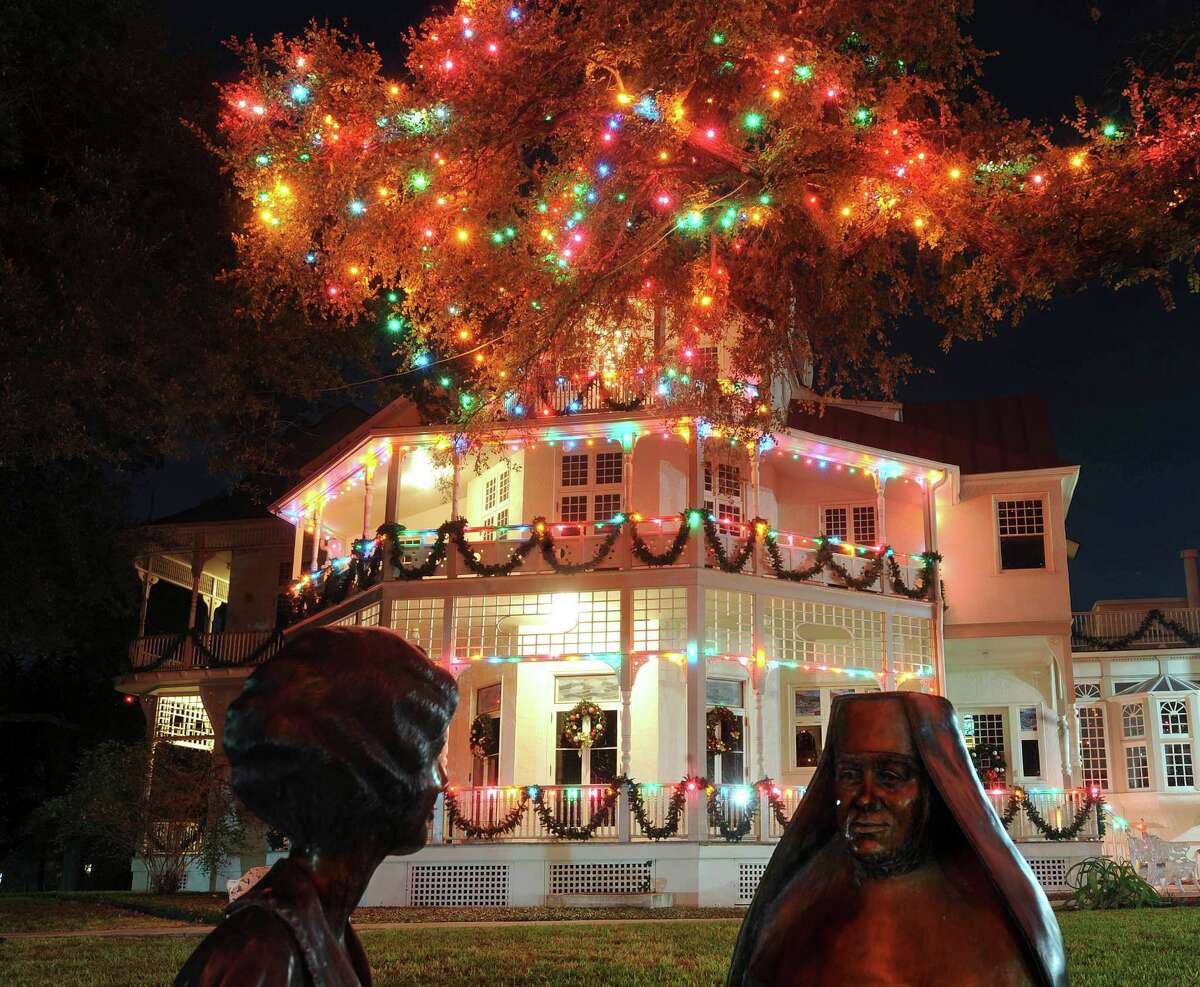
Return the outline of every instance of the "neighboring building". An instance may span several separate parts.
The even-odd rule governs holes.
[[[907,406],[860,402],[826,405],[819,416],[794,403],[787,428],[754,451],[731,443],[701,423],[672,421],[650,400],[636,407],[565,386],[534,408],[488,462],[454,456],[450,431],[421,424],[412,407],[398,400],[300,470],[302,481],[272,504],[271,550],[239,564],[246,549],[230,548],[228,647],[218,634],[174,648],[165,640],[135,642],[121,690],[146,697],[157,740],[211,744],[218,758],[225,707],[252,665],[278,647],[264,598],[274,597],[284,559],[297,584],[288,636],[325,622],[393,627],[455,673],[462,694],[445,755],[454,797],[437,809],[430,846],[414,857],[385,861],[367,893],[371,902],[531,904],[554,894],[665,889],[681,904],[747,901],[819,755],[832,701],[840,692],[895,688],[945,692],[959,708],[968,742],[1007,784],[1024,786],[1051,826],[1084,820],[1075,842],[1046,843],[1022,813],[1009,826],[1047,886],[1058,886],[1071,859],[1096,853],[1099,811],[1087,814],[1071,714],[1074,690],[1065,524],[1079,469],[1057,459],[1042,404],[1026,398]],[[680,788],[684,804],[676,833],[653,842],[631,815],[626,788],[611,810],[609,782],[618,775],[637,779],[646,823],[669,824],[671,795],[685,775],[708,778],[714,795]],[[387,524],[402,525],[382,547],[410,570],[426,565],[425,578],[400,578],[394,567],[346,559],[356,542]],[[191,557],[203,584],[213,524],[198,521],[194,537],[179,530],[173,540],[200,546]],[[538,544],[508,575],[490,573],[533,535],[539,517],[554,545]],[[513,811],[520,821],[491,840],[467,840],[453,812],[480,826],[494,825]],[[589,748],[572,739],[572,728],[596,729],[603,731]],[[572,827],[591,827],[587,842],[555,838]],[[785,577],[819,563],[820,571],[806,580]],[[451,518],[465,518],[460,554]],[[992,794],[999,812],[1008,805],[1008,788]],[[285,521],[291,549],[278,555]]]
[[[1186,598],[1098,601],[1090,611],[1073,615],[1074,694],[1078,720],[1083,783],[1102,786],[1109,794],[1115,810],[1144,832],[1168,841],[1200,843],[1200,604],[1199,550],[1183,550]]]

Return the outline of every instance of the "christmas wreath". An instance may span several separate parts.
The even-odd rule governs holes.
[[[711,753],[722,754],[734,750],[733,743],[739,740],[741,735],[741,719],[725,706],[716,706],[708,710],[706,717],[707,737],[707,750]]]
[[[582,747],[592,747],[603,737],[605,730],[605,719],[603,711],[594,703],[585,700],[580,702],[567,713],[563,731],[566,739]],[[585,733],[583,729],[583,720],[586,715],[590,720],[590,731]]]
[[[485,713],[475,717],[471,724],[469,743],[471,753],[474,757],[483,758],[491,757],[498,753],[498,746],[492,730],[493,717]]]
[[[997,788],[1004,785],[1006,764],[1003,751],[995,747],[977,744],[967,747],[974,768],[985,788]]]

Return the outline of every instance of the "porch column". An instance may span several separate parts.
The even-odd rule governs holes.
[[[703,509],[704,503],[704,441],[697,432],[689,448],[689,478],[688,491],[689,499],[688,508]],[[690,564],[697,568],[703,567],[705,560],[705,548],[703,527],[699,525],[692,530],[688,553]]]
[[[149,597],[152,586],[157,582],[157,577],[151,574],[152,565],[154,556],[150,556],[146,561],[146,569],[140,573],[142,586],[139,617],[139,626],[138,637],[144,637],[148,608]]]
[[[931,565],[931,595],[933,630],[932,641],[935,694],[946,696],[946,682],[944,648],[943,606],[941,591],[940,564],[934,559]],[[936,553],[938,544],[936,508],[936,491],[949,477],[944,469],[935,483],[926,482],[924,486],[924,528],[926,553]]]
[[[319,559],[323,516],[323,501],[318,501],[313,511],[313,531],[312,554],[309,563],[309,571],[316,572],[320,567]]]
[[[888,611],[883,611],[882,616],[883,621],[882,656],[882,680],[881,685],[883,691],[891,691],[895,684],[895,679],[893,663],[894,647],[894,638],[893,615]]]
[[[706,683],[706,668],[707,660],[703,654],[704,636],[704,589],[697,583],[687,588],[688,624],[688,641],[686,663],[686,729],[687,775],[705,776],[707,768]],[[688,840],[695,842],[705,836],[706,796],[703,790],[688,793]]]
[[[756,445],[750,452],[751,482],[751,519],[758,519],[761,515],[761,465],[760,461],[761,451]],[[761,574],[761,567],[762,547],[760,539],[756,539],[753,547],[752,558],[752,573],[756,575]]]
[[[761,779],[767,775],[765,767],[764,706],[765,685],[768,672],[764,628],[765,620],[765,597],[755,593],[752,598],[752,624],[753,662],[749,669],[755,700],[754,752],[755,756],[756,778]]]
[[[368,539],[374,536],[370,528],[370,521],[373,503],[373,479],[374,467],[364,464],[363,471],[364,482],[363,509],[362,538]]]
[[[633,590],[626,589],[621,592],[621,637],[622,649],[618,674],[618,681],[621,697],[619,735],[620,741],[620,765],[618,775],[628,779],[631,769],[631,742],[632,738],[631,695],[634,677],[633,654]],[[619,842],[629,842],[631,838],[631,823],[628,785],[622,785],[619,791],[617,822]]]
[[[887,544],[886,525],[886,504],[885,500],[886,478],[878,471],[871,473],[876,492],[876,537],[878,545],[882,546]]]
[[[622,439],[622,477],[623,481],[622,506],[623,512],[627,518],[634,512],[633,497],[633,454],[637,439],[636,435]],[[626,570],[633,569],[633,537],[629,534],[628,525],[620,542],[618,561],[621,569]]]
[[[202,578],[204,565],[207,557],[198,546],[193,549],[191,565],[192,584],[188,620],[187,626],[188,630],[194,630],[197,616],[200,584]]]
[[[297,517],[295,524],[294,541],[291,572],[292,581],[298,579],[303,569],[303,554],[305,523],[305,515],[302,511]]]
[[[385,513],[384,522],[389,525],[397,523],[398,517],[398,502],[401,485],[401,469],[404,455],[398,443],[392,440],[390,447],[385,496]],[[383,566],[383,581],[389,581],[395,578],[389,551],[385,551],[385,562]]]
[[[456,439],[452,454],[451,503],[451,520],[458,520],[460,516],[459,505],[461,462]],[[455,578],[458,574],[460,560],[458,550],[448,542],[447,547],[445,565],[445,573],[447,578]]]

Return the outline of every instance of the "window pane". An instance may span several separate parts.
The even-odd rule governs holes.
[[[575,454],[573,455],[563,455],[561,462],[562,474],[562,486],[585,486],[588,482],[588,456],[584,454]]]
[[[821,696],[819,688],[810,690],[795,690],[795,716],[806,716],[819,717],[821,713]]]
[[[876,541],[876,530],[875,507],[871,505],[857,506],[852,508],[852,517],[854,528],[854,541],[859,544],[874,545]]]
[[[1194,785],[1194,779],[1192,755],[1190,743],[1173,743],[1163,745],[1166,769],[1166,782],[1168,787],[1188,787]]]
[[[1187,707],[1185,702],[1177,700],[1163,701],[1160,705],[1161,725],[1162,733],[1170,735],[1179,734],[1187,734],[1189,730]]]
[[[618,702],[619,698],[619,688],[616,674],[597,674],[580,676],[557,676],[555,680],[555,703],[575,704],[585,699],[598,704]],[[565,712],[559,715],[565,717]]]
[[[1024,777],[1040,777],[1041,773],[1040,766],[1040,747],[1038,739],[1022,739],[1021,744],[1023,771]]]
[[[555,784],[580,784],[582,776],[582,760],[580,751],[569,749],[559,749],[557,752]]]
[[[815,726],[797,726],[795,735],[796,759],[795,763],[797,767],[810,767],[815,766],[820,756],[822,746],[821,727]]]
[[[1138,745],[1125,748],[1126,767],[1128,787],[1132,790],[1145,789],[1150,787],[1148,751],[1144,745]]]
[[[1108,789],[1107,767],[1107,758],[1104,727],[1104,712],[1101,706],[1079,708],[1079,717],[1081,763],[1084,786],[1094,785]]]
[[[824,512],[824,527],[823,534],[827,537],[835,537],[845,540],[849,539],[847,512],[845,508],[827,508]]]
[[[1124,736],[1130,738],[1143,736],[1145,732],[1145,721],[1144,706],[1140,703],[1122,705],[1122,716]]]
[[[621,503],[621,494],[617,493],[607,493],[594,496],[594,502],[593,521],[606,521],[620,513]]]
[[[617,752],[615,748],[592,748],[590,759],[591,777],[590,784],[600,784],[611,781],[617,776]]]
[[[744,755],[740,752],[733,752],[721,754],[721,782],[725,784],[740,784],[745,782],[744,767]]]
[[[743,708],[742,694],[743,683],[739,680],[709,678],[706,682],[706,703],[711,706],[723,706],[731,708]]]
[[[596,484],[618,484],[622,482],[622,453],[617,452],[596,453]]]
[[[1044,534],[1044,521],[1042,500],[1002,500],[997,502],[997,514],[1000,536]]]
[[[561,520],[565,522],[579,522],[588,520],[588,495],[569,495],[562,498]]]
[[[501,684],[497,684],[481,687],[477,691],[476,714],[499,714],[501,701]]]
[[[1022,707],[1019,712],[1020,718],[1020,730],[1023,732],[1037,732],[1038,728],[1038,709],[1035,707]]]
[[[1005,537],[1001,538],[1001,567],[1006,570],[1016,570],[1045,568],[1045,544],[1043,535]]]

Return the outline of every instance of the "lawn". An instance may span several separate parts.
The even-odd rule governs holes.
[[[482,983],[500,985],[601,984],[628,987],[720,984],[738,922],[692,923],[668,920],[620,925],[558,926],[515,924],[485,928],[423,928],[365,931],[362,936],[380,987],[439,984],[475,987]],[[1200,982],[1194,945],[1200,940],[1200,907],[1130,912],[1069,913],[1060,916],[1068,948],[1072,984],[1076,987],[1115,985],[1169,987]],[[167,984],[196,943],[197,938],[122,938],[105,940],[93,937],[69,940],[25,939],[0,942],[0,982],[18,987],[70,987],[87,984],[102,987],[144,987]]]

